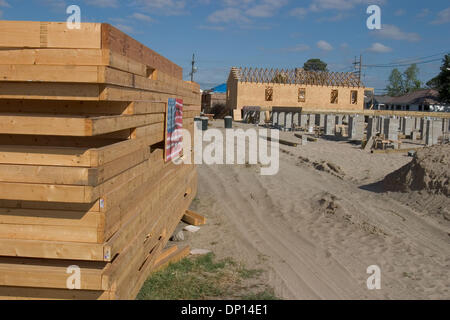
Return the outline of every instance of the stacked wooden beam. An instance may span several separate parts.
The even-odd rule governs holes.
[[[133,299],[155,265],[162,250],[196,194],[197,185],[196,168],[192,165],[178,165],[164,160],[165,116],[167,99],[172,98],[184,99],[183,126],[193,133],[193,117],[199,114],[201,99],[198,84],[183,81],[181,68],[108,24],[82,24],[80,29],[68,29],[65,23],[0,21],[0,298],[39,299]],[[80,267],[80,282],[68,280],[72,275],[70,266]],[[70,291],[72,283],[77,287]]]

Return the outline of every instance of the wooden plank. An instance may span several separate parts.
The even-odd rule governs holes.
[[[44,100],[55,100],[100,101],[125,101],[123,102],[141,101],[158,102],[165,101],[169,98],[182,98],[185,105],[200,105],[201,99],[200,94],[194,94],[188,97],[174,94],[162,93],[110,85],[105,85],[93,83],[52,83],[51,87],[47,83],[35,82],[0,82],[0,99],[21,99]]]
[[[54,65],[69,66],[108,66],[138,75],[147,77],[147,66],[141,63],[135,61],[129,58],[109,50],[91,49],[54,49],[48,48],[44,49],[10,48],[4,48],[0,50],[0,65],[46,65],[50,66]]]
[[[201,226],[206,224],[206,218],[203,216],[199,215],[199,214],[189,210],[187,210],[184,215],[182,219],[185,222],[191,225],[197,226]]]
[[[112,300],[112,295],[110,291],[75,290],[59,289],[39,288],[17,287],[0,286],[0,300]]]
[[[67,22],[44,22],[22,21],[0,21],[0,47],[4,47],[11,48],[16,47],[21,48],[25,47],[30,48],[59,48],[88,49],[92,48],[101,49],[101,24],[93,23],[82,23],[79,29],[67,29]]]
[[[92,101],[60,101],[38,100],[10,100],[4,99],[0,105],[0,113],[26,113],[33,114],[40,113],[60,115],[95,116],[106,116],[128,114],[133,114],[132,107],[129,102],[114,102]],[[140,112],[140,114],[145,113],[163,113],[161,112]]]
[[[83,227],[65,226],[32,225],[16,224],[0,224],[0,234],[2,238],[11,239],[33,240],[56,241],[79,242],[81,238],[85,243],[98,243],[102,241],[99,235],[98,228]]]
[[[78,167],[91,167],[91,155],[88,149],[79,148],[44,147],[29,146],[0,145],[0,163],[5,164],[43,165],[75,166]]]
[[[17,99],[52,100],[67,100],[90,101],[98,101],[100,93],[103,89],[97,84],[81,84],[59,83],[52,83],[52,85],[44,83],[10,83],[0,82],[0,99]]]
[[[150,49],[125,34],[119,30],[108,24],[102,24],[102,48],[107,49],[120,54],[145,65],[150,68],[159,70],[172,76],[178,79],[182,79],[182,68]]]
[[[182,248],[179,248],[176,246],[166,250],[166,251],[161,254],[155,262],[155,264],[153,268],[152,273],[158,272],[168,267],[171,263],[176,263],[187,257],[190,253],[190,247],[186,246]],[[175,250],[171,249],[174,248]]]
[[[47,184],[38,184],[12,183],[0,182],[0,198],[7,200],[43,201],[60,202],[87,203],[91,203],[98,199],[98,193],[92,187],[80,186],[70,186]]]
[[[98,169],[85,168],[45,166],[21,165],[14,165],[0,164],[0,182],[31,183],[56,184],[61,185],[95,185],[98,181]]]
[[[67,280],[70,275],[67,272],[67,268],[72,265],[77,265],[80,269],[82,275],[80,278],[81,290],[105,290],[102,286],[102,272],[106,265],[105,263],[99,262],[69,261],[71,260],[51,260],[39,259],[0,257],[0,286],[28,287],[49,288],[54,288],[67,289]]]
[[[49,48],[41,49],[19,48],[0,48],[0,65],[43,65],[82,66],[95,66],[108,65],[109,63],[108,58],[101,49],[80,49],[76,48],[66,49],[55,49]]]
[[[0,65],[1,82],[47,82],[70,83],[92,83],[107,84],[138,89],[154,92],[158,92],[188,97],[200,96],[200,91],[193,92],[192,87],[184,82],[176,80],[175,83],[156,80],[111,68],[102,66],[81,66],[59,65]]]
[[[36,114],[32,115],[26,114],[0,114],[0,134],[46,135],[59,136],[96,136],[114,132],[130,128],[134,128],[164,121],[164,114],[127,115],[95,117],[89,118],[64,115],[50,115]]]
[[[3,256],[54,259],[74,260],[95,261],[111,261],[111,257],[109,253],[106,249],[103,244],[75,242],[59,241],[30,240],[16,239],[0,239],[0,255]]]

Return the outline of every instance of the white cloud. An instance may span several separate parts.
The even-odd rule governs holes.
[[[279,51],[286,52],[302,52],[310,50],[310,46],[305,44],[298,44],[298,45],[291,47],[287,48],[283,48]]]
[[[300,19],[304,18],[307,14],[308,10],[307,9],[302,7],[298,7],[291,10],[290,15],[294,17],[300,18]]]
[[[67,5],[65,1],[61,0],[43,0],[40,2],[44,5],[52,7],[55,10],[65,10],[66,7],[67,9]]]
[[[449,23],[450,21],[450,7],[448,8],[443,10],[438,13],[437,18],[431,23],[436,24],[440,24]]]
[[[372,5],[376,4],[380,5],[385,3],[387,0],[313,0],[310,6],[310,10],[315,12],[325,10],[349,10],[354,8],[355,6],[360,5],[368,4]]]
[[[422,18],[426,17],[427,16],[431,13],[430,9],[426,8],[424,9],[422,9],[417,15],[417,17]]]
[[[392,39],[397,40],[404,40],[412,42],[420,41],[421,39],[420,35],[416,33],[412,33],[404,32],[399,28],[396,26],[392,25],[384,24],[381,30],[375,30],[374,33],[378,36],[384,38]]]
[[[12,7],[5,1],[7,0],[0,0],[0,7]]]
[[[209,23],[237,23],[240,28],[251,28],[249,27],[257,28],[270,29],[272,26],[253,26],[249,25],[256,19],[261,18],[268,18],[274,16],[278,10],[288,4],[288,0],[225,0],[221,2],[225,8],[217,10],[210,14],[207,19]]]
[[[319,18],[317,21],[320,22],[326,21],[327,22],[335,22],[343,20],[348,17],[348,15],[344,13],[340,12],[335,15],[328,17]]]
[[[122,31],[122,32],[127,33],[134,33],[134,29],[130,26],[122,24],[115,24],[115,27]]]
[[[384,4],[388,0],[313,0],[308,8],[302,7],[298,7],[291,10],[290,15],[295,17],[302,18],[306,16],[308,12],[313,12],[315,13],[327,10],[339,11],[343,11],[350,10],[354,8],[359,5],[371,5],[375,4],[380,5]],[[339,21],[346,17],[342,14],[338,13],[333,16],[328,18],[322,18],[321,21]]]
[[[327,51],[332,51],[333,49],[332,45],[327,42],[323,40],[321,40],[317,42],[317,47],[322,50]]]
[[[208,17],[208,21],[214,23],[224,23],[233,22],[242,23],[246,23],[250,21],[239,9],[235,8],[226,8],[224,9],[215,11]]]
[[[141,13],[135,13],[131,15],[131,18],[135,18],[134,19],[146,22],[154,22],[154,18],[153,20],[151,17]]]
[[[262,0],[262,1],[254,6],[253,6],[247,10],[246,9],[246,14],[252,17],[264,18],[273,16],[276,12],[276,10],[286,5],[289,2],[286,0]]]
[[[141,6],[145,10],[152,13],[156,12],[161,13],[168,15],[179,15],[187,13],[186,4],[186,0],[136,0],[136,3]]]
[[[367,49],[367,51],[377,53],[387,53],[392,51],[392,48],[386,46],[380,43],[374,43],[371,47]]]
[[[117,0],[85,0],[85,2],[89,5],[90,5],[103,8],[112,7],[110,8],[115,8],[119,6],[119,4]]]
[[[213,26],[201,25],[199,26],[198,27],[198,28],[204,30],[221,31],[225,31],[226,28],[223,26]]]

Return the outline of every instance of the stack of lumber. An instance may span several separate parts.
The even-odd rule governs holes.
[[[165,117],[167,100],[171,98],[183,99],[183,127],[193,132],[193,118],[200,113],[201,96],[198,84],[182,81],[182,68],[109,25],[88,23],[81,25],[81,29],[68,29],[65,23],[0,21],[0,299],[134,299],[157,262],[161,262],[161,252],[195,196],[197,188],[197,175],[195,166],[164,161]],[[80,271],[79,289],[69,290],[68,282],[71,266],[78,266]]]

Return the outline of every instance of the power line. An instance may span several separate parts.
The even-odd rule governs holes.
[[[409,66],[413,64],[419,65],[424,64],[426,64],[442,60],[442,58],[437,58],[439,59],[434,59],[426,61],[423,61],[411,63],[398,64],[386,65],[363,65],[363,67],[368,68],[393,68],[398,67]]]

